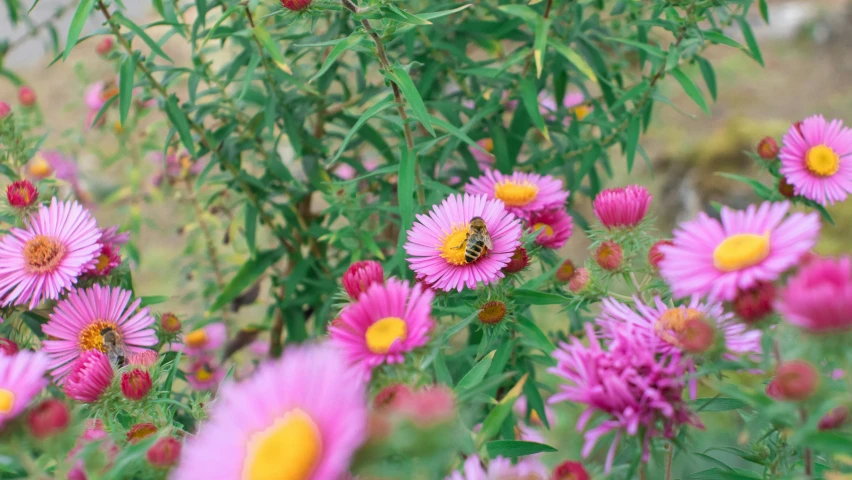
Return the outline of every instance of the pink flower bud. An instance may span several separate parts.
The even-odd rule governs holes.
[[[747,323],[754,323],[759,321],[773,312],[773,304],[776,294],[776,289],[773,283],[762,282],[747,290],[739,290],[733,304],[733,308],[736,314]]]
[[[399,383],[397,384],[392,384],[382,389],[375,397],[373,401],[373,405],[374,409],[391,408],[395,407],[405,397],[409,396],[413,393],[408,386],[404,384]]]
[[[30,107],[35,105],[37,101],[36,95],[33,89],[29,87],[25,86],[19,89],[18,95],[18,99],[21,104],[26,107]]]
[[[128,431],[126,435],[126,439],[130,444],[136,443],[156,433],[159,429],[152,423],[146,423],[134,424]]]
[[[8,186],[6,192],[9,205],[15,208],[26,208],[31,206],[37,202],[39,194],[35,186],[28,180],[20,180],[14,182]]]
[[[182,326],[180,321],[176,315],[172,313],[163,313],[160,318],[160,325],[163,331],[164,332],[170,334],[176,334],[181,332]]]
[[[698,354],[708,351],[715,344],[716,333],[715,329],[707,322],[700,318],[688,318],[685,323],[682,331],[678,333],[677,339],[683,350],[689,353]]]
[[[573,276],[571,278],[569,282],[569,288],[572,292],[577,293],[581,292],[585,288],[588,283],[590,279],[590,272],[586,268],[582,267],[577,269]]]
[[[151,446],[147,452],[146,457],[149,463],[154,466],[160,468],[170,468],[176,464],[181,452],[182,446],[181,442],[172,437],[163,437]]]
[[[529,264],[529,258],[526,250],[522,247],[518,247],[510,258],[509,263],[501,270],[505,273],[517,273],[526,268]]]
[[[848,418],[849,414],[849,409],[845,406],[840,406],[833,409],[827,414],[821,418],[818,424],[819,430],[830,430],[838,428],[844,424]]]
[[[801,401],[809,398],[817,391],[819,384],[819,375],[815,367],[805,360],[792,360],[782,363],[777,369],[775,378],[772,382],[776,382],[777,391],[782,399],[793,401]]]
[[[106,354],[98,350],[90,350],[82,353],[73,365],[63,384],[66,395],[73,399],[89,403],[97,401],[110,385],[114,375],[113,368]]]
[[[96,46],[96,51],[99,55],[104,56],[111,52],[113,48],[114,43],[112,37],[105,37],[100,40]]]
[[[11,113],[11,108],[9,104],[5,102],[1,101],[0,102],[0,121]]]
[[[566,461],[556,467],[553,472],[552,480],[590,480],[589,474],[580,462],[570,461]]]
[[[31,410],[27,417],[27,424],[30,434],[37,439],[45,439],[61,432],[67,428],[70,416],[68,407],[61,401],[54,399],[46,399]]]
[[[282,6],[287,9],[293,11],[301,11],[305,9],[311,5],[312,0],[281,0]]]
[[[771,160],[776,159],[780,151],[777,142],[771,137],[764,137],[759,143],[757,147],[757,152],[759,156],[763,159],[767,160]]]
[[[571,260],[566,259],[555,273],[556,280],[562,283],[568,283],[573,277],[577,270],[575,266]]]
[[[610,271],[616,271],[621,267],[623,259],[623,251],[620,245],[613,241],[606,241],[599,246],[595,254],[595,259],[599,266],[605,270]]]
[[[121,390],[123,395],[128,399],[137,401],[143,399],[148,393],[152,386],[152,381],[147,370],[137,368],[129,371],[122,374],[121,383]]]
[[[18,353],[19,349],[18,345],[13,341],[9,339],[5,338],[0,338],[0,355],[10,355],[8,356],[14,355]]]
[[[344,274],[342,279],[343,285],[347,293],[352,299],[357,300],[361,294],[367,290],[369,286],[375,283],[384,283],[384,273],[381,264],[375,261],[361,261],[353,263]]]
[[[417,391],[410,395],[403,396],[396,402],[397,406],[395,410],[409,418],[417,425],[423,427],[428,427],[451,420],[455,415],[455,396],[451,390],[443,385],[434,385]]]
[[[778,191],[781,195],[787,198],[792,198],[796,196],[794,187],[788,183],[785,177],[783,177],[779,180]]]
[[[673,245],[673,241],[665,239],[656,242],[650,249],[648,255],[648,262],[650,266],[654,269],[659,269],[660,263],[664,260],[664,255],[661,250],[661,246],[669,246]]]

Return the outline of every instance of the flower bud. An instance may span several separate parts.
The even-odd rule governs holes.
[[[478,315],[480,322],[486,325],[495,325],[500,323],[505,318],[507,310],[505,303],[498,301],[489,301],[480,308]]]
[[[554,468],[552,480],[590,480],[589,474],[580,462],[570,461],[566,461]]]
[[[595,255],[595,259],[599,266],[605,270],[610,271],[616,271],[621,267],[623,259],[623,251],[620,245],[613,241],[606,241],[601,244],[596,251]]]
[[[773,283],[766,282],[761,282],[748,290],[739,290],[733,304],[734,312],[747,323],[754,323],[759,321],[773,312],[773,304],[776,294],[776,289]]]
[[[501,270],[505,273],[517,273],[526,268],[529,264],[529,258],[526,249],[522,247],[517,247],[510,258],[509,263]]]
[[[410,395],[399,397],[395,410],[409,418],[420,427],[429,427],[441,423],[447,422],[455,416],[455,396],[449,388],[443,385],[434,385],[417,391]]]
[[[650,266],[654,269],[659,269],[660,263],[664,260],[664,255],[661,250],[661,246],[672,246],[674,241],[670,240],[664,239],[656,242],[650,249],[648,255],[648,262]]]
[[[783,363],[778,367],[774,381],[776,382],[777,391],[782,399],[793,401],[801,401],[810,398],[816,391],[819,385],[819,375],[815,367],[805,360],[793,360]]]
[[[114,43],[112,37],[105,37],[100,40],[96,46],[96,51],[100,56],[105,56],[111,52],[113,48]]]
[[[767,136],[760,141],[757,147],[757,152],[760,157],[765,160],[771,160],[776,159],[778,155],[780,150],[776,141],[771,137]]]
[[[819,420],[818,427],[819,430],[832,430],[840,427],[847,421],[849,414],[849,409],[845,406],[840,406],[833,409]]]
[[[121,383],[121,390],[123,395],[128,399],[138,401],[145,397],[151,389],[152,385],[152,381],[149,373],[145,370],[137,368],[126,372],[122,374]]]
[[[706,321],[701,318],[692,317],[687,319],[683,327],[683,330],[678,333],[677,339],[683,350],[689,353],[698,354],[708,351],[715,344],[716,333],[715,329]]]
[[[90,350],[82,353],[74,363],[63,385],[66,395],[73,399],[89,403],[96,402],[111,384],[114,374],[113,368],[106,354],[98,350]]]
[[[159,429],[152,423],[146,423],[134,424],[128,431],[126,435],[126,439],[130,444],[136,443],[156,433]]]
[[[1,101],[0,102],[0,121],[11,113],[11,108],[9,104],[5,102]]]
[[[568,283],[574,275],[577,269],[571,260],[566,259],[555,273],[555,277],[559,282],[564,283]]]
[[[129,354],[127,358],[127,363],[130,365],[142,367],[148,367],[152,366],[157,363],[158,357],[157,351],[149,350],[145,350]]]
[[[21,104],[26,107],[31,107],[35,105],[37,101],[36,95],[33,89],[26,86],[24,86],[19,89],[18,95],[18,99]]]
[[[375,397],[373,401],[373,405],[374,409],[391,408],[397,405],[403,398],[412,394],[412,392],[408,386],[404,384],[399,383],[390,385],[382,389]]]
[[[375,261],[361,261],[353,263],[344,274],[342,280],[344,288],[352,300],[357,300],[361,294],[367,291],[368,287],[374,283],[384,283],[384,272],[381,264]]]
[[[165,333],[170,334],[177,334],[181,332],[182,326],[181,322],[175,314],[166,312],[162,314],[160,318],[160,324],[161,328]]]
[[[588,283],[590,279],[590,273],[587,268],[582,267],[577,269],[573,276],[571,278],[569,282],[569,288],[572,292],[577,293],[581,292],[585,288]]]
[[[15,208],[26,208],[31,206],[37,202],[39,193],[35,186],[28,180],[20,180],[14,182],[7,187],[6,195],[9,205]]]
[[[182,446],[181,442],[172,437],[163,437],[151,446],[147,452],[146,457],[149,463],[154,466],[160,468],[170,468],[176,464],[181,452]]]
[[[781,177],[779,181],[778,188],[779,193],[787,198],[792,198],[796,196],[795,191],[793,186],[787,182],[786,177]]]
[[[27,417],[27,424],[30,434],[35,438],[40,440],[48,438],[64,431],[68,426],[70,417],[68,408],[62,401],[54,399],[46,399],[31,410]]]
[[[287,9],[293,11],[301,11],[305,9],[312,4],[312,0],[281,0],[282,6]]]
[[[5,338],[0,338],[0,355],[10,355],[8,356],[14,355],[18,353],[19,349],[18,345],[13,341],[9,339]]]

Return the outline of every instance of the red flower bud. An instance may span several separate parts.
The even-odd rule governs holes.
[[[67,428],[70,419],[69,410],[65,403],[55,399],[48,399],[43,401],[31,410],[27,417],[27,424],[30,434],[37,439],[45,439],[61,432]]]
[[[160,318],[160,325],[163,331],[164,332],[170,334],[176,334],[181,332],[182,326],[180,321],[176,315],[172,313],[163,313]]]
[[[569,288],[572,292],[577,293],[581,292],[585,288],[588,283],[590,279],[590,272],[586,268],[582,267],[576,270],[569,283]]]
[[[170,468],[176,464],[181,452],[182,446],[181,442],[172,437],[163,437],[151,446],[147,452],[146,457],[149,463],[154,466],[160,468]]]
[[[759,156],[763,159],[767,160],[771,160],[776,159],[780,150],[776,141],[771,137],[764,137],[759,143],[757,147],[757,152]]]
[[[707,322],[700,318],[688,318],[685,323],[682,331],[678,333],[677,339],[684,351],[695,354],[703,353],[710,349],[715,343],[716,333],[715,329]]]
[[[287,9],[293,11],[300,11],[305,9],[312,4],[312,0],[281,0],[282,6]]]
[[[570,282],[571,279],[574,275],[577,269],[571,260],[566,259],[555,273],[555,277],[559,282],[564,283]]]
[[[580,462],[570,461],[566,461],[556,467],[553,472],[552,480],[590,480],[589,474]]]
[[[6,195],[9,205],[16,208],[26,208],[31,206],[37,202],[39,194],[35,186],[28,180],[20,180],[14,182],[7,187]]]
[[[5,338],[0,338],[0,355],[10,355],[8,356],[14,355],[18,353],[19,349],[18,345],[13,341],[9,339]]]
[[[0,121],[11,113],[11,108],[9,104],[5,102],[1,101],[0,102]]]
[[[599,266],[605,270],[609,271],[613,271],[617,270],[621,267],[623,259],[623,251],[620,245],[613,241],[606,241],[601,244],[596,251],[595,255],[595,259]]]
[[[664,255],[661,250],[661,246],[669,246],[674,245],[672,240],[663,239],[656,242],[650,249],[648,255],[648,262],[651,267],[655,269],[659,269],[660,263],[664,260]]]
[[[810,398],[816,391],[819,385],[819,375],[815,367],[805,360],[793,360],[783,363],[777,368],[775,379],[772,381],[776,383],[777,392],[783,400],[800,401]]]
[[[435,385],[422,389],[411,394],[402,396],[395,403],[395,410],[409,418],[416,424],[422,427],[427,427],[448,421],[455,416],[455,396],[449,388],[443,385]]]
[[[381,264],[375,261],[369,261],[360,261],[352,264],[343,275],[342,283],[347,293],[352,299],[357,300],[362,293],[367,291],[368,287],[374,283],[384,283],[384,272]]]
[[[113,48],[113,39],[110,37],[105,37],[100,40],[96,46],[96,51],[99,55],[104,56],[111,52]]]
[[[130,400],[140,400],[146,396],[152,387],[152,381],[149,373],[145,370],[137,368],[123,373],[121,379],[121,390],[123,395]]]
[[[793,186],[787,182],[786,178],[782,177],[779,181],[778,190],[783,196],[787,198],[792,198],[796,196],[795,191]]]
[[[507,309],[505,303],[498,301],[489,301],[482,306],[478,314],[479,321],[486,325],[495,325],[500,323],[506,315]]]
[[[849,409],[845,406],[840,406],[833,409],[827,414],[821,418],[818,424],[819,430],[830,430],[838,428],[844,424],[848,418],[849,414]]]
[[[526,268],[529,264],[529,258],[526,250],[522,247],[518,247],[510,258],[509,263],[501,270],[505,273],[517,273]]]
[[[21,104],[26,107],[30,107],[36,104],[37,100],[36,94],[32,88],[24,86],[19,89],[18,95],[18,99]]]
[[[401,384],[392,384],[382,389],[376,396],[373,401],[373,406],[375,409],[390,408],[394,407],[406,397],[412,394],[412,392],[408,386],[400,383]]]
[[[762,282],[748,290],[739,290],[733,304],[735,313],[747,323],[753,323],[757,322],[773,312],[773,304],[776,294],[776,289],[773,283]]]
[[[153,423],[140,423],[132,426],[128,431],[126,435],[127,441],[132,444],[140,441],[156,433],[159,429]]]

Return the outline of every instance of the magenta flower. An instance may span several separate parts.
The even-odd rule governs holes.
[[[382,266],[379,262],[369,260],[356,262],[351,265],[344,274],[342,278],[343,286],[350,298],[357,300],[360,295],[367,290],[369,286],[375,283],[384,283],[384,272]]]
[[[77,360],[73,363],[67,376],[64,380],[63,386],[66,394],[76,400],[88,403],[96,402],[111,384],[114,374],[113,368],[106,354],[97,350],[91,350],[82,353]]]
[[[545,248],[552,249],[559,249],[564,245],[571,236],[573,228],[573,219],[563,208],[536,211],[530,214],[528,224],[530,229],[535,230],[543,229],[536,238],[535,242]]]
[[[823,205],[845,200],[852,189],[852,130],[846,128],[840,120],[826,121],[822,115],[814,115],[792,126],[785,135],[779,157],[781,162],[780,172],[793,187],[794,192]]]
[[[609,229],[618,228],[631,228],[640,224],[647,214],[652,198],[645,187],[637,185],[631,185],[621,188],[607,189],[599,193],[594,199],[594,213],[604,226]]]
[[[541,175],[534,173],[515,172],[511,175],[506,175],[494,170],[486,170],[483,176],[471,179],[469,184],[465,185],[465,191],[472,195],[485,195],[490,199],[497,199],[503,202],[508,211],[522,218],[527,218],[533,212],[551,208],[563,208],[570,192],[563,189],[563,182],[548,175]]]
[[[226,375],[226,371],[221,368],[211,356],[205,355],[201,355],[194,360],[186,371],[186,380],[193,389],[198,390],[215,390]]]
[[[443,480],[510,480],[514,479],[533,480],[549,480],[551,477],[549,469],[536,457],[523,457],[515,464],[509,459],[499,456],[490,461],[487,468],[483,467],[481,459],[476,455],[471,455],[466,460],[461,471],[457,471],[448,476]]]
[[[681,426],[689,424],[703,429],[701,422],[690,410],[682,395],[685,385],[687,370],[678,353],[660,353],[641,338],[620,330],[615,332],[609,350],[603,350],[592,324],[585,324],[590,344],[586,346],[578,339],[572,336],[570,344],[562,342],[553,355],[558,363],[550,372],[566,379],[569,383],[562,384],[559,391],[548,400],[550,404],[566,401],[584,404],[590,407],[579,417],[577,429],[585,429],[594,414],[602,414],[607,418],[597,426],[585,433],[583,456],[588,457],[597,441],[609,432],[616,432],[606,459],[606,473],[610,471],[621,435],[643,434],[643,461],[647,462],[650,454],[650,440],[655,437],[674,438]]]
[[[184,335],[183,342],[184,346],[183,350],[186,355],[198,355],[207,352],[215,351],[223,346],[227,339],[226,328],[224,322],[216,322],[204,326]],[[180,350],[179,344],[172,350]]]
[[[32,352],[24,350],[12,355],[0,355],[0,427],[28,408],[31,402],[42,390],[48,384],[45,375],[48,361],[46,356],[39,352]]]
[[[800,328],[816,333],[830,333],[852,329],[852,264],[849,257],[843,257],[836,259],[818,259],[801,268],[797,274],[790,280],[777,301],[776,308],[788,322]]]
[[[580,122],[592,111],[592,107],[584,105],[586,99],[584,94],[580,92],[575,91],[566,93],[563,99],[563,105],[569,112],[574,114]],[[539,96],[539,111],[548,121],[555,121],[558,109],[555,98],[546,92],[542,92]],[[572,120],[570,116],[565,116],[562,122],[566,128]]]

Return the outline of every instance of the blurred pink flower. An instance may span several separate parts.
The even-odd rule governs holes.
[[[789,323],[810,332],[831,334],[840,331],[852,331],[852,261],[849,256],[836,259],[829,258],[816,260],[804,267],[789,281],[787,286],[778,297],[776,308]]]

